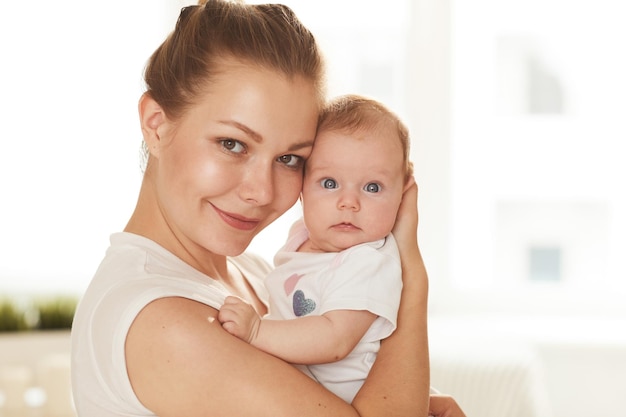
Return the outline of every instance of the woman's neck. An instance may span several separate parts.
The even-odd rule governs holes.
[[[152,240],[194,268],[218,281],[226,283],[230,281],[228,272],[226,256],[212,253],[188,239],[173,230],[164,217],[158,205],[149,179],[145,177],[143,181],[135,209],[123,231],[136,234]]]
[[[228,262],[226,256],[213,253],[198,245],[194,242],[175,232],[170,226],[162,214],[157,203],[150,179],[146,176],[143,181],[136,207],[124,230],[147,238],[157,243],[195,269],[215,280],[220,282],[231,294],[238,296],[252,304],[260,314],[265,314],[268,310],[259,298],[254,289],[240,270]]]

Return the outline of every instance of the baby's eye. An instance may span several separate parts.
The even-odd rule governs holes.
[[[230,152],[235,153],[243,153],[246,149],[244,144],[236,140],[232,139],[221,139],[220,142],[223,147]]]
[[[299,156],[295,155],[284,155],[277,158],[278,162],[290,168],[298,169],[302,167],[303,163],[303,158]]]
[[[330,178],[326,178],[321,181],[321,186],[326,189],[334,189],[338,187],[337,183],[334,179]]]
[[[367,192],[372,193],[376,193],[380,192],[381,187],[379,184],[375,183],[369,183],[365,185],[364,190]]]

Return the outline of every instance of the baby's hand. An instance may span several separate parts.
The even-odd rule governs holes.
[[[256,336],[259,328],[261,319],[252,306],[239,298],[232,296],[227,296],[225,301],[218,314],[218,319],[226,331],[235,336],[250,344]]]

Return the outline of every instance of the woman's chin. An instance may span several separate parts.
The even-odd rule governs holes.
[[[242,254],[247,249],[250,244],[252,239],[244,239],[246,240],[233,241],[226,243],[225,241],[220,249],[221,254],[225,256],[237,256]]]

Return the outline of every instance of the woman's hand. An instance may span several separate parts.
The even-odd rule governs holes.
[[[429,416],[440,417],[466,417],[464,413],[453,397],[448,395],[438,394],[430,394],[429,412]]]
[[[394,236],[398,242],[402,252],[402,247],[409,245],[417,245],[417,231],[418,221],[417,198],[418,189],[414,178],[411,178],[405,187],[401,204],[398,210],[394,227],[392,231]]]
[[[407,268],[414,268],[417,262],[417,268],[423,268],[423,263],[419,249],[417,236],[418,220],[418,206],[417,202],[418,188],[413,178],[406,184],[401,204],[398,210],[395,224],[392,232],[397,242],[401,258],[403,271]],[[425,278],[425,281],[421,282],[420,286],[427,284],[427,277],[425,273],[418,276]],[[407,284],[407,275],[403,273],[403,282]],[[427,292],[427,285],[421,289]]]

